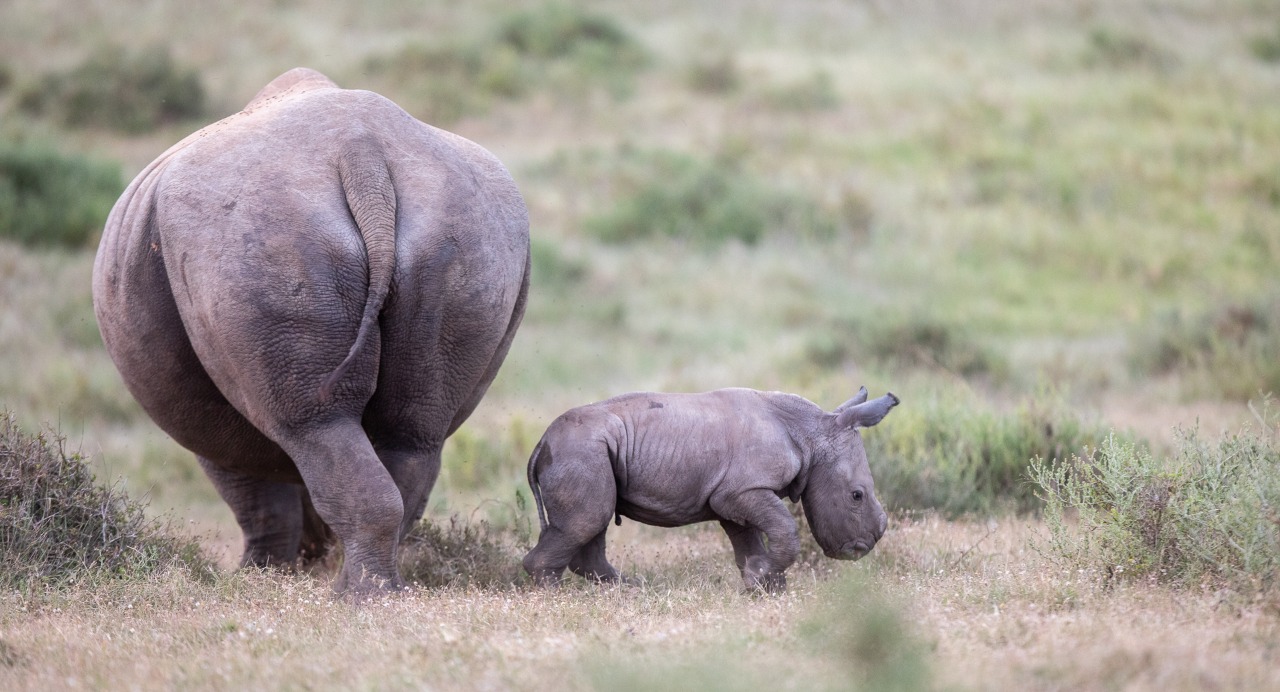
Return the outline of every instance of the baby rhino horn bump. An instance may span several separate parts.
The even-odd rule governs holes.
[[[841,427],[871,427],[880,422],[889,412],[892,408],[900,403],[900,399],[892,393],[886,393],[886,395],[874,400],[848,407],[840,411],[837,418],[837,425]]]

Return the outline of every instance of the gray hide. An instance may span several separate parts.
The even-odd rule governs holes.
[[[619,580],[619,574],[605,559],[605,532],[615,515],[666,528],[717,519],[729,536],[746,589],[784,590],[785,570],[795,561],[799,547],[797,527],[782,498],[801,502],[817,542],[829,558],[858,559],[870,551],[886,530],[887,516],[878,500],[858,428],[876,425],[899,401],[892,393],[868,402],[865,388],[830,414],[797,395],[729,388],[701,394],[634,393],[570,410],[553,422],[529,458],[528,477],[540,513],[540,540],[524,559],[524,567],[538,583],[557,583],[566,567],[579,575],[603,581]]]
[[[400,586],[395,557],[401,535],[420,517],[439,470],[442,444],[474,410],[503,361],[524,312],[530,274],[527,210],[509,174],[491,154],[461,137],[423,124],[377,93],[341,89],[319,72],[297,67],[272,81],[242,111],[194,133],[165,152],[133,181],[109,215],[93,271],[94,303],[104,342],[131,392],[160,427],[194,453],[245,532],[244,565],[290,565],[322,555],[336,533],[346,558],[334,589],[359,591]]]

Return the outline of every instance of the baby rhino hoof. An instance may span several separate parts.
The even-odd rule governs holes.
[[[780,571],[772,571],[768,562],[764,557],[754,556],[747,559],[742,571],[743,580],[746,591],[750,593],[756,593],[763,592],[771,595],[784,593],[786,589],[786,583],[785,574]]]

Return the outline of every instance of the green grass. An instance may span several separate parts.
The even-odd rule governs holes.
[[[863,434],[880,501],[890,510],[935,510],[950,516],[965,514],[991,515],[1037,512],[1044,506],[1027,472],[1028,462],[1039,457],[1050,468],[1096,448],[1108,438],[1108,429],[1086,420],[1062,404],[1050,404],[1043,400],[1029,400],[1011,412],[998,412],[978,398],[940,395],[936,399],[913,402],[909,398],[885,424]]]

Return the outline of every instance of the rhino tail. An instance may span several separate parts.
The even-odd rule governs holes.
[[[349,209],[364,241],[368,264],[368,292],[356,338],[344,360],[323,381],[319,390],[320,401],[325,404],[332,400],[333,390],[364,346],[377,321],[389,292],[395,268],[396,198],[391,176],[379,147],[367,137],[354,141],[338,159],[338,171]]]
[[[527,470],[527,479],[536,505],[540,526],[540,531],[545,531],[548,525],[545,514],[544,505],[536,474],[536,466],[537,460],[541,453],[543,448],[545,438],[539,440],[532,453],[529,460]]]

